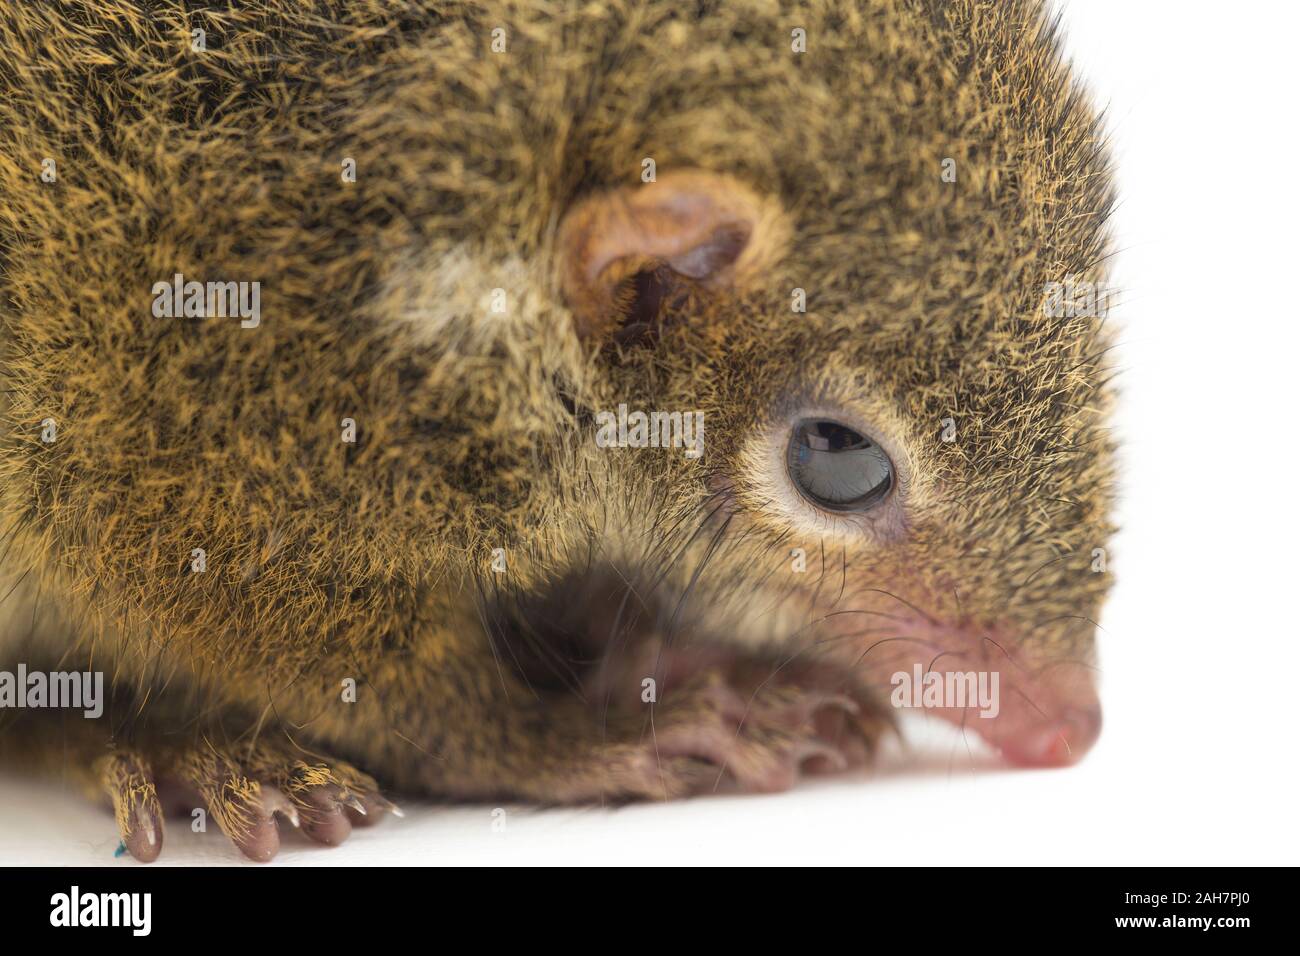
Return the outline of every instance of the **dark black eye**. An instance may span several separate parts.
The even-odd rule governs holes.
[[[801,493],[820,508],[836,511],[863,511],[884,500],[892,489],[894,472],[892,462],[877,443],[846,426],[830,420],[806,419],[795,425],[789,446],[788,465],[790,476]]]

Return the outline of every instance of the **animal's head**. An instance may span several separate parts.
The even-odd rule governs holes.
[[[1106,429],[1104,226],[1112,199],[1097,129],[1032,4],[972,12],[957,3],[930,18],[909,5],[815,23],[817,54],[774,56],[751,37],[776,34],[782,21],[755,18],[738,55],[737,25],[661,23],[603,84],[622,133],[584,163],[601,185],[555,214],[555,280],[580,336],[594,348],[587,407],[576,414],[575,463],[560,470],[552,528],[522,535],[531,545],[517,587],[546,597],[528,611],[600,642],[648,625],[669,642],[718,641],[768,648],[794,662],[831,658],[852,662],[888,690],[900,675],[998,674],[1001,699],[983,710],[944,699],[939,712],[987,737],[1015,762],[1060,765],[1082,757],[1101,729],[1094,677],[1096,619],[1106,591],[1113,454]],[[654,181],[635,175],[654,160]]]
[[[216,661],[259,634],[258,660],[287,674],[313,658],[322,639],[374,642],[420,618],[429,594],[506,592],[544,610],[581,576],[596,619],[609,624],[630,591],[644,604],[639,626],[859,660],[885,677],[912,664],[1003,673],[1002,715],[988,735],[1026,763],[1060,762],[1096,735],[1092,625],[1104,594],[1110,472],[1101,321],[1070,291],[1100,281],[1109,193],[1095,122],[1061,64],[1035,3],[847,2],[783,13],[766,3],[728,3],[700,15],[666,2],[564,9],[532,2],[479,4],[442,13],[339,3],[335,29],[286,0],[207,19],[207,57],[173,48],[178,21],[160,15],[90,32],[69,22],[10,46],[63,64],[56,84],[13,75],[2,174],[10,183],[47,152],[59,157],[58,191],[33,183],[14,195],[7,237],[7,513],[40,527],[74,584],[113,592],[113,613],[195,633]],[[260,282],[260,322],[157,315],[153,289],[179,272],[189,281]],[[609,447],[599,434],[620,409],[668,416],[669,448]],[[188,79],[157,99],[148,80],[180,69]],[[1067,284],[1060,316],[1043,307],[1052,283]],[[37,441],[45,418],[60,423],[58,442]],[[189,575],[193,549],[204,548],[208,573]],[[673,448],[674,413],[693,417]]]

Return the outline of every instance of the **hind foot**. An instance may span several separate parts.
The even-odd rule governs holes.
[[[220,748],[202,742],[187,749],[164,751],[150,759],[140,752],[116,750],[103,757],[96,768],[100,781],[112,802],[124,849],[140,862],[152,862],[162,850],[164,814],[193,819],[195,810],[202,810],[246,857],[262,863],[275,857],[280,845],[280,822],[286,822],[317,843],[334,846],[346,840],[354,826],[372,824],[388,812],[400,815],[399,809],[380,794],[374,779],[345,763],[309,761],[287,751],[265,745]]]

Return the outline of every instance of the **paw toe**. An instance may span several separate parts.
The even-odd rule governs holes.
[[[161,852],[163,839],[163,815],[150,768],[142,758],[132,753],[114,752],[104,757],[99,766],[100,775],[104,788],[113,804],[114,812],[123,845],[133,858],[144,863],[154,862]]]
[[[342,844],[352,833],[352,822],[345,810],[349,808],[346,801],[349,796],[353,803],[357,799],[346,794],[340,786],[333,784],[325,784],[303,789],[294,794],[299,808],[302,833],[316,842],[331,846]]]
[[[128,852],[137,860],[144,863],[154,862],[161,853],[163,835],[161,814],[154,801],[154,806],[143,805],[136,807],[129,826],[123,834],[123,842]]]

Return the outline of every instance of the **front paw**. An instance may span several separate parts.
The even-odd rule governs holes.
[[[768,672],[763,680],[740,674],[745,668],[712,669],[665,691],[663,699],[639,715],[625,715],[621,733],[593,746],[584,758],[545,769],[554,771],[533,779],[532,788],[544,799],[566,802],[611,799],[666,799],[716,792],[774,792],[791,788],[803,773],[833,772],[866,765],[882,736],[894,727],[884,710],[848,676],[837,672],[807,670],[796,676]]]
[[[646,743],[655,764],[645,770],[654,777],[665,760],[691,759],[707,763],[715,773],[694,792],[725,790],[745,792],[779,792],[794,786],[801,774],[835,772],[866,765],[881,736],[893,726],[870,697],[815,682],[771,680],[756,687],[736,686],[721,674],[712,674],[686,689],[687,702],[667,708]]]

